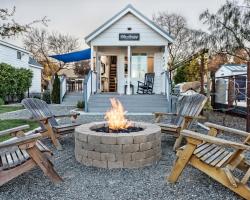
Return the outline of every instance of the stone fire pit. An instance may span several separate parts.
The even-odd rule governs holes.
[[[75,156],[77,161],[83,164],[88,166],[92,166],[104,168],[137,168],[151,165],[155,163],[160,159],[161,155],[161,134],[160,127],[154,124],[137,122],[132,122],[133,126],[142,128],[143,130],[137,132],[123,133],[113,133],[97,132],[94,130],[106,126],[107,126],[107,122],[96,122],[92,123],[86,124],[80,126],[76,128],[75,133]]]

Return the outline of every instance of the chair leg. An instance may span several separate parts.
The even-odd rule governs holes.
[[[176,139],[173,149],[175,151],[180,147],[181,143],[183,140],[183,136],[182,135],[178,135],[180,136]]]
[[[59,150],[63,150],[63,149],[57,137],[56,136],[55,132],[53,130],[49,124],[48,126],[46,126],[48,133],[49,137],[51,138],[52,142],[58,151]]]
[[[57,173],[54,169],[53,165],[52,164],[43,154],[36,146],[33,147],[27,150],[28,154],[29,154],[36,164],[41,168],[45,175],[46,175],[55,183],[57,183],[63,181],[63,180]]]
[[[188,163],[196,147],[197,146],[189,143],[188,143],[185,148],[181,153],[180,155],[176,160],[172,169],[169,178],[168,176],[168,181],[172,183],[175,183],[177,181],[183,170]]]

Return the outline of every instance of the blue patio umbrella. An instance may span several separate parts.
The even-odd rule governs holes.
[[[60,61],[65,62],[63,63],[75,62],[83,60],[89,60],[91,57],[91,49],[89,48],[84,50],[73,52],[68,53],[64,54],[53,55],[49,56]]]

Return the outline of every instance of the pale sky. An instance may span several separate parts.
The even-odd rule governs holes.
[[[122,9],[128,4],[132,4],[139,11],[151,19],[153,14],[159,11],[164,11],[177,13],[183,15],[187,20],[190,27],[198,29],[202,27],[202,24],[199,20],[199,14],[207,8],[214,13],[226,0],[0,0],[0,7],[10,9],[14,6],[16,6],[15,20],[21,23],[27,23],[33,20],[42,18],[46,16],[51,20],[48,24],[48,29],[51,31],[58,31],[72,35],[78,38],[81,43],[81,47],[85,49],[84,37],[86,36],[99,26],[101,25],[107,20]],[[19,38],[8,40],[12,43],[22,46],[22,39],[20,36]]]

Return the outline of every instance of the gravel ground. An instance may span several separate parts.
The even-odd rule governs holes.
[[[161,160],[156,165],[140,169],[128,170],[125,169],[121,170],[118,169],[114,170],[100,169],[93,167],[87,167],[80,164],[75,160],[74,153],[74,141],[72,136],[67,136],[61,140],[64,150],[59,152],[51,146],[49,140],[44,140],[44,143],[49,146],[54,153],[55,157],[55,168],[65,181],[55,186],[49,179],[44,176],[40,169],[36,168],[12,180],[0,188],[0,200],[6,200],[15,199],[19,200],[36,199],[55,199],[107,200],[130,200],[134,199],[138,200],[163,199],[173,200],[190,199],[212,199],[217,200],[221,199],[228,200],[241,199],[235,194],[203,173],[189,166],[184,171],[179,180],[176,184],[171,184],[167,182],[165,178],[169,175],[175,156],[172,150],[174,139],[170,137],[162,143],[163,153]],[[225,123],[235,128],[244,129],[245,120],[241,118],[229,117],[223,123],[223,115],[217,113],[211,115],[209,121],[215,121],[221,124]],[[81,116],[79,120],[83,123],[102,120],[104,116]],[[132,120],[152,122],[153,116],[128,116]]]

